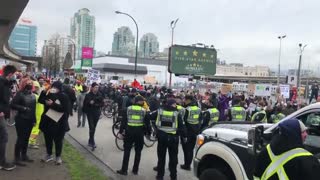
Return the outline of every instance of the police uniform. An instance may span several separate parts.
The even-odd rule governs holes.
[[[285,115],[282,113],[277,113],[279,114],[275,114],[271,115],[271,118],[273,123],[277,123],[278,122],[284,118],[285,118]]]
[[[209,126],[214,123],[218,122],[220,114],[220,113],[217,108],[210,108],[206,110],[203,115],[203,123],[201,129],[203,129]]]
[[[190,166],[192,162],[194,153],[194,149],[196,141],[196,138],[199,133],[200,129],[200,123],[201,109],[195,104],[197,103],[192,103],[186,108],[186,112],[184,118],[187,130],[187,140],[186,142],[182,142],[182,147],[184,154],[184,164],[180,166],[182,169],[189,170],[191,169]]]
[[[252,122],[256,122],[267,123],[267,115],[265,110],[262,110],[257,112],[252,116],[251,120]]]
[[[234,106],[232,107],[231,107],[229,112],[230,114],[230,120],[233,121],[245,121],[246,119],[246,112],[244,108],[240,106]]]
[[[278,180],[300,180],[304,179],[309,180],[318,180],[320,176],[320,165],[317,158],[315,157],[309,152],[303,148],[303,140],[301,135],[306,129],[302,122],[295,119],[291,119],[279,123],[279,133],[274,136],[269,144],[258,154],[255,167],[254,174],[254,180]]]
[[[147,129],[147,134],[150,134],[150,122],[145,118],[146,116],[146,110],[139,105],[134,104],[134,105],[128,107],[127,110],[127,114],[123,120],[121,126],[119,133],[123,133],[123,130],[125,130],[124,143],[124,152],[122,166],[121,170],[117,171],[118,173],[123,175],[127,175],[128,166],[130,155],[131,150],[134,143],[135,152],[135,156],[134,163],[132,171],[134,174],[138,174],[139,165],[141,157],[141,152],[143,148],[144,144],[144,138],[145,126]],[[134,100],[135,102],[139,102],[142,97],[137,96]]]
[[[177,169],[176,169],[178,162],[178,157],[179,135],[185,138],[185,128],[183,120],[181,115],[175,108],[168,106],[158,110],[157,115],[156,125],[158,134],[157,133],[158,140],[157,153],[158,157],[157,172],[157,179],[163,179],[165,171],[166,152],[168,148],[169,158],[169,164],[170,176],[172,180],[177,178]],[[168,103],[166,104],[170,103],[170,99]]]

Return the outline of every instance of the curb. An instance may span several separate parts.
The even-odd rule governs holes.
[[[121,179],[112,168],[105,163],[101,160],[89,150],[72,136],[68,132],[66,137],[65,135],[65,139],[74,147],[88,160],[93,164],[97,166],[104,174],[106,176],[111,180]]]

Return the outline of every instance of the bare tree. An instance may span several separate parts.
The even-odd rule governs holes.
[[[70,69],[72,66],[73,65],[71,53],[69,52],[68,52],[65,57],[64,59],[63,68],[64,69]]]

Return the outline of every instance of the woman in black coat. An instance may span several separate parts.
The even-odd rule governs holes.
[[[69,114],[69,105],[70,103],[67,95],[62,92],[62,83],[59,81],[57,81],[52,84],[51,89],[42,92],[39,98],[39,102],[45,105],[45,109],[43,114],[41,120],[39,128],[43,132],[45,139],[47,154],[42,160],[44,162],[48,162],[53,160],[52,151],[53,141],[55,144],[56,164],[59,165],[62,163],[61,156],[64,136],[66,132],[70,130],[68,122]],[[56,116],[49,115],[50,112],[55,112]]]
[[[28,78],[21,80],[20,86],[20,90],[13,99],[11,105],[12,109],[17,110],[17,114],[15,118],[15,123],[17,135],[17,140],[15,146],[15,150],[14,154],[15,158],[15,164],[18,166],[27,166],[20,161],[29,162],[33,162],[27,155],[27,151],[29,138],[33,127],[36,122],[35,112],[36,106],[36,98],[32,91],[32,87],[33,81]]]

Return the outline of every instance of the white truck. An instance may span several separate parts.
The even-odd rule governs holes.
[[[264,146],[269,143],[275,131],[277,131],[278,123],[274,124],[252,124],[249,122],[224,122],[211,125],[211,126],[203,131],[197,138],[197,143],[196,152],[193,163],[195,176],[201,180],[208,176],[212,179],[218,179],[222,177],[229,180],[242,180],[253,179],[253,174],[256,156]],[[291,118],[295,118],[299,119],[308,127],[309,135],[304,145],[307,150],[319,157],[320,151],[320,103],[315,103],[296,111],[279,122],[290,120]]]

